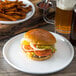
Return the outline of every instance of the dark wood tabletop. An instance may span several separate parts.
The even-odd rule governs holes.
[[[4,30],[1,31],[1,27],[0,30],[0,32],[1,32],[3,32],[1,33],[0,34],[0,76],[38,76],[36,75],[25,73],[17,70],[10,66],[4,59],[2,54],[2,50],[4,45],[12,36],[7,37],[7,33],[10,33],[10,32],[5,33],[7,32],[5,31],[9,31],[8,30],[2,31]],[[32,27],[28,29],[28,28],[25,27],[27,26],[22,27],[23,30],[20,30],[20,29],[22,25],[23,24],[18,24],[18,27],[17,28],[19,28],[19,32],[17,29],[15,31],[17,30],[18,31],[14,33],[16,34],[12,35],[15,36],[15,35],[25,31],[26,29],[26,31],[33,28],[39,28],[46,29],[44,30],[55,32],[55,26],[50,24],[46,24],[43,19],[41,15],[39,16],[37,15],[38,14],[40,13],[36,13],[39,12],[37,10],[35,15],[33,16],[33,20],[32,20],[31,19],[24,23],[26,24],[30,24],[32,25],[27,27]],[[69,66],[68,66],[64,69],[56,73],[50,74],[48,74],[44,75],[43,76],[49,76],[47,75],[52,76],[76,76],[76,46],[72,46],[74,47],[75,54],[73,60],[70,64]],[[67,35],[63,35],[63,36],[69,40],[69,36]],[[34,3],[38,1],[36,0],[32,0],[30,1],[34,1]],[[33,27],[33,25],[38,25],[40,26],[35,26]],[[36,17],[35,19],[36,15],[38,16],[37,19]],[[31,20],[32,22],[34,19],[34,22],[31,23]],[[37,75],[40,76],[42,76],[43,75],[41,75]],[[42,21],[42,22],[39,21],[43,20]],[[10,27],[12,28],[14,26]],[[9,26],[8,24],[8,26],[7,29]],[[13,29],[9,29],[11,30]],[[2,35],[3,34],[5,35]]]

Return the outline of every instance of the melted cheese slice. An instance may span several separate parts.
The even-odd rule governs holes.
[[[30,43],[24,38],[22,38],[21,41],[21,45],[30,45]]]

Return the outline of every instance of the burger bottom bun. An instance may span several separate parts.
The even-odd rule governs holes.
[[[38,58],[33,56],[29,53],[25,53],[23,50],[23,53],[30,59],[38,61],[41,61],[49,59],[52,55],[44,56],[46,57]]]
[[[34,57],[28,55],[29,58],[33,60],[40,61],[46,60],[50,58],[52,56],[50,55],[42,58],[38,58]]]

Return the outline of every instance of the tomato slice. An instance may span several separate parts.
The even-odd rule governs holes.
[[[33,50],[33,48],[29,45],[25,45],[24,48],[28,50]]]
[[[47,50],[41,51],[34,51],[34,53],[38,56],[47,56],[52,54],[51,49]]]
[[[21,49],[22,47],[23,51],[28,52],[32,52],[33,50],[33,48],[29,45],[21,45]]]

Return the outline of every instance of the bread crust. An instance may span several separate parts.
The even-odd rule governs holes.
[[[30,42],[34,44],[36,44],[39,45],[37,44],[42,45],[54,45],[52,44],[56,43],[56,39],[52,34],[47,31],[43,29],[33,29],[29,31],[24,34],[24,38],[26,38],[28,42]]]

